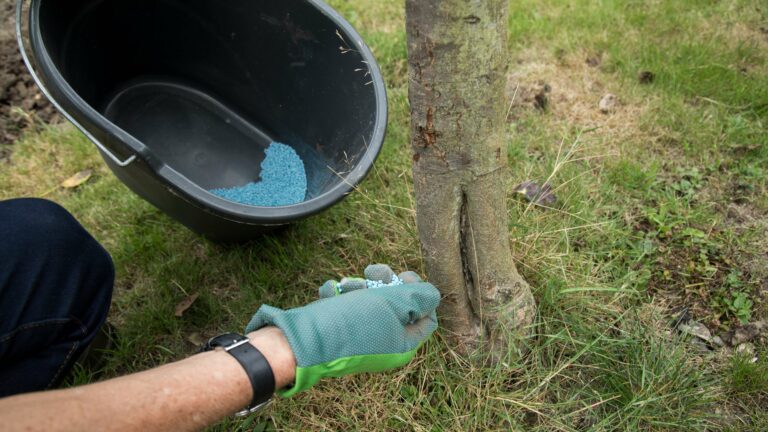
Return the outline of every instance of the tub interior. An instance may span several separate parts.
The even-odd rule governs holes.
[[[85,102],[118,127],[131,134],[150,149],[154,157],[206,190],[238,186],[258,179],[266,147],[274,140],[291,146],[301,156],[307,173],[308,191],[306,199],[317,197],[338,185],[361,160],[374,136],[377,102],[368,67],[348,35],[308,1],[198,0],[175,1],[171,0],[40,0],[40,27],[45,50],[63,79]]]

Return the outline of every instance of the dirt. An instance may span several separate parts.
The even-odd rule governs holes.
[[[0,0],[0,160],[4,159],[10,152],[10,145],[18,139],[28,127],[34,124],[55,122],[59,121],[59,115],[39,91],[24,65],[16,43],[15,32],[15,3],[11,0]]]
[[[518,53],[519,60],[510,67],[506,96],[513,102],[509,108],[508,120],[513,121],[523,113],[531,108],[548,113],[558,120],[585,130],[595,129],[605,136],[611,136],[614,142],[618,143],[635,140],[640,137],[646,138],[640,130],[639,120],[653,102],[650,100],[625,102],[619,99],[615,111],[608,115],[603,114],[599,108],[599,102],[606,93],[614,93],[618,90],[617,85],[600,72],[598,67],[603,60],[602,55],[592,55],[581,53],[557,58],[538,49],[532,49]],[[616,153],[619,149],[605,149],[610,153]]]

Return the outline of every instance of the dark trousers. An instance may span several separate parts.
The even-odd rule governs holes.
[[[109,309],[113,289],[114,269],[110,256],[65,209],[51,202],[37,199],[17,199],[0,202],[0,397],[53,388],[61,382],[104,323]]]

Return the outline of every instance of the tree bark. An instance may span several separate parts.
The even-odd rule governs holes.
[[[507,0],[406,0],[409,71],[409,98],[411,106],[411,138],[418,227],[426,269],[430,279],[442,292],[441,323],[459,352],[470,354],[480,350],[495,357],[523,350],[521,342],[529,334],[535,311],[535,303],[528,285],[517,271],[510,251],[506,200],[507,154],[504,87],[506,83],[508,7]]]

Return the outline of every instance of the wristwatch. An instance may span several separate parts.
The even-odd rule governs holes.
[[[252,345],[247,337],[236,333],[227,333],[212,338],[201,348],[202,352],[215,350],[217,348],[221,348],[235,358],[245,370],[251,382],[253,390],[253,397],[249,406],[234,415],[239,417],[246,416],[256,412],[266,406],[270,401],[275,391],[275,380],[273,370],[262,353]]]

